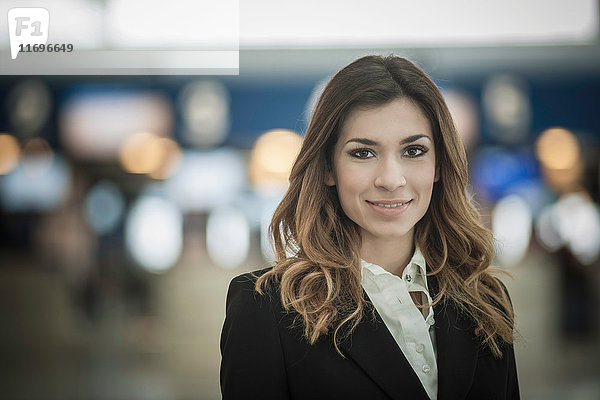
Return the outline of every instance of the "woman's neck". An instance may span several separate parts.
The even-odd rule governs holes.
[[[382,240],[377,238],[364,238],[361,247],[361,258],[366,261],[380,266],[394,275],[401,276],[404,269],[408,264],[414,253],[414,241],[412,230],[406,237]]]

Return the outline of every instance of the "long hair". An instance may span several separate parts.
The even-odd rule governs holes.
[[[278,285],[283,306],[288,311],[294,310],[303,325],[305,338],[312,344],[327,333],[333,333],[334,344],[339,354],[339,343],[353,331],[362,318],[367,306],[361,286],[360,255],[361,238],[358,226],[346,216],[340,205],[336,189],[325,184],[326,174],[332,167],[333,149],[346,119],[355,109],[374,108],[401,98],[408,98],[418,105],[430,123],[434,138],[436,165],[439,169],[440,179],[434,185],[430,206],[423,218],[415,225],[414,238],[440,287],[433,302],[452,301],[471,318],[475,326],[475,333],[499,358],[502,342],[513,343],[514,316],[508,297],[502,285],[491,273],[500,271],[490,267],[494,253],[492,233],[481,224],[479,213],[466,194],[468,179],[466,155],[446,104],[437,86],[420,68],[406,59],[394,56],[366,56],[353,62],[338,72],[327,85],[315,108],[300,151],[291,171],[289,188],[275,212],[270,225],[270,233],[276,256],[274,267],[257,280],[255,288],[261,295],[271,283]]]

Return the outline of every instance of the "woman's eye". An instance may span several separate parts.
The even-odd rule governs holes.
[[[406,155],[410,157],[418,157],[426,153],[427,150],[423,148],[419,147],[409,147],[405,152]]]
[[[373,157],[374,155],[372,151],[368,149],[357,149],[359,150],[355,150],[350,153],[352,156],[361,159],[365,159]]]

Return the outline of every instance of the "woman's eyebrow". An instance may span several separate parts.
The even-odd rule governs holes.
[[[369,145],[374,146],[378,144],[377,142],[369,139],[363,138],[352,138],[346,142],[346,144],[354,142],[366,145]]]
[[[375,146],[378,145],[378,142],[365,138],[352,138],[347,141],[346,144],[351,143],[353,142],[358,143],[365,145]],[[412,135],[408,137],[407,137],[400,141],[400,144],[403,144],[410,143],[422,138],[425,138],[431,141],[431,139],[428,135],[422,134],[415,134],[417,135]]]
[[[431,141],[431,139],[428,135],[422,134],[416,134],[418,135],[413,135],[406,138],[401,141],[400,144],[404,144],[413,142],[421,138],[425,138]]]

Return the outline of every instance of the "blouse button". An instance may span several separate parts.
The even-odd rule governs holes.
[[[424,350],[424,346],[423,344],[419,344],[416,346],[416,350],[418,353],[422,353]]]
[[[411,282],[412,280],[412,276],[409,274],[407,274],[405,279],[406,279],[407,282]]]
[[[430,366],[426,364],[422,366],[422,371],[425,373],[429,373],[430,371]]]

